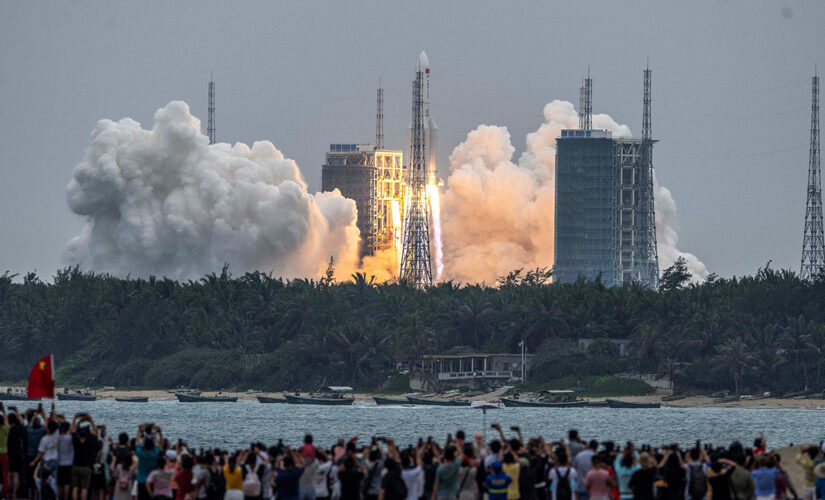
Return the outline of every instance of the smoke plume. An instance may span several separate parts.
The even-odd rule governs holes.
[[[483,282],[493,284],[498,277],[518,268],[552,267],[554,258],[554,203],[555,141],[561,130],[578,127],[578,116],[573,104],[556,100],[544,106],[544,123],[526,138],[526,150],[515,163],[512,158],[515,151],[506,127],[482,125],[469,133],[466,140],[456,147],[450,157],[450,172],[443,195],[442,210],[444,241],[444,278],[466,283]],[[679,255],[685,256],[696,279],[707,275],[705,267],[695,256],[680,251],[675,247],[678,239],[674,226],[676,219],[676,207],[668,189],[655,184],[655,195],[658,243],[661,269],[670,266]],[[610,130],[615,137],[631,136],[629,127],[615,122],[608,114],[595,114],[593,118],[593,128]]]
[[[101,120],[93,132],[91,144],[67,188],[68,206],[88,220],[81,233],[70,241],[64,255],[66,263],[120,276],[161,275],[179,279],[195,278],[219,269],[227,262],[235,272],[261,270],[285,277],[316,277],[322,273],[331,255],[335,258],[339,276],[355,268],[359,236],[355,204],[337,191],[310,194],[295,162],[287,158],[268,141],[231,145],[223,143],[211,145],[200,132],[200,121],[191,115],[187,104],[175,100],[156,112],[154,128],[145,131],[134,119]]]

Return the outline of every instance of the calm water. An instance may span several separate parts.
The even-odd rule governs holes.
[[[236,403],[180,403],[176,401],[155,401],[139,404],[103,400],[94,402],[57,402],[57,411],[68,416],[80,411],[91,412],[97,423],[107,425],[110,435],[124,431],[134,436],[139,423],[153,422],[162,427],[165,436],[171,439],[183,438],[192,446],[244,447],[251,441],[273,443],[280,437],[288,444],[299,444],[306,432],[312,433],[318,443],[331,444],[335,438],[357,436],[366,441],[372,436],[391,436],[401,445],[412,444],[420,437],[432,436],[440,440],[461,428],[469,434],[482,431],[490,438],[490,423],[499,421],[505,429],[512,425],[519,425],[527,436],[543,435],[547,440],[565,437],[568,429],[576,427],[585,438],[655,444],[672,443],[692,444],[697,438],[709,443],[727,444],[734,440],[750,442],[763,431],[771,446],[783,446],[791,443],[818,442],[825,437],[825,410],[782,409],[698,408],[622,409],[598,408],[509,408],[484,411],[470,408],[428,407],[381,407],[359,403],[351,407],[332,407],[282,404],[261,404],[255,401],[240,401]]]

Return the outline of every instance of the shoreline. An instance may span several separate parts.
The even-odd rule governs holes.
[[[646,396],[611,396],[610,399],[616,399],[629,402],[650,403],[660,402],[662,407],[677,408],[721,408],[808,409],[825,409],[825,399],[800,399],[768,398],[752,400],[744,400],[722,403],[714,403],[711,396],[690,396],[686,398],[674,401],[663,402],[660,395],[648,395]],[[98,396],[98,400],[112,400],[117,397],[147,397],[151,400],[175,400],[175,395],[167,390],[115,390],[90,391]],[[239,401],[255,401],[257,396],[282,397],[282,392],[263,392],[259,393],[233,392],[223,391],[219,394],[237,397]],[[383,395],[379,393],[353,393],[356,402],[372,402],[373,395]],[[498,396],[485,395],[467,398],[476,401],[498,402]],[[593,397],[588,399],[595,402],[604,401],[605,397]],[[216,395],[219,391],[203,391],[203,395]],[[399,395],[385,395],[389,397],[402,397]],[[6,388],[2,387],[0,391],[5,392]]]

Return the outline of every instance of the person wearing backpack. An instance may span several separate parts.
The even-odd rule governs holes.
[[[407,488],[402,476],[402,472],[399,463],[392,458],[387,458],[384,462],[386,472],[382,478],[377,500],[406,500],[408,492]]]
[[[549,479],[551,483],[551,488],[552,500],[578,500],[578,496],[577,492],[578,486],[576,469],[571,465],[569,455],[566,447],[557,449],[556,454],[556,463],[549,473]]]
[[[206,490],[206,500],[224,500],[226,493],[226,481],[221,464],[216,456],[207,455],[207,470],[209,475],[205,482]]]
[[[687,474],[688,495],[691,500],[702,500],[707,495],[707,475],[706,464],[708,461],[703,448],[697,442],[697,447],[693,448],[689,451],[689,461],[686,468]]]
[[[136,475],[136,467],[131,454],[127,455],[122,455],[118,457],[113,457],[114,464],[113,467],[115,478],[115,485],[113,495],[113,500],[132,500],[132,494],[133,485]]]
[[[243,478],[241,488],[245,500],[260,500],[262,490],[261,481],[261,469],[262,465],[257,465],[257,455],[253,453],[246,453],[242,473]]]

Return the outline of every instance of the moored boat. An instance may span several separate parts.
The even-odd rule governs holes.
[[[176,393],[175,395],[179,402],[193,403],[198,402],[236,402],[238,397],[231,396],[219,395],[211,396],[195,395],[183,393]]]
[[[29,400],[25,392],[0,392],[0,401],[12,401]],[[39,401],[41,398],[36,398],[31,401]]]
[[[540,392],[536,398],[522,400],[517,398],[500,398],[501,402],[508,407],[580,407],[589,406],[589,401],[582,399],[577,399],[576,393],[582,391],[575,391],[571,389],[565,390],[545,390]]]
[[[291,395],[284,392],[284,397],[289,404],[305,404],[318,405],[339,406],[352,405],[355,401],[353,397],[346,397],[345,394],[352,392],[353,388],[344,386],[326,386],[316,393],[303,396],[297,394]]]
[[[88,393],[67,393],[57,393],[56,395],[58,400],[65,401],[94,401],[98,398],[96,395]]]
[[[266,404],[287,403],[287,400],[285,398],[281,398],[262,396],[257,396],[257,399],[259,403]]]
[[[580,400],[560,402],[547,402],[539,400],[518,400],[506,398],[499,398],[505,407],[537,407],[554,408],[586,407],[590,405],[588,400]]]
[[[381,406],[398,405],[408,405],[411,403],[407,399],[393,398],[378,396],[374,396],[373,398],[377,405]]]
[[[719,404],[720,403],[725,403],[736,402],[740,400],[740,396],[732,395],[734,396],[729,396],[721,397],[713,399],[713,403]]]
[[[114,397],[115,401],[119,402],[138,403],[144,403],[148,402],[149,398],[147,397]]]
[[[407,402],[415,405],[436,406],[470,407],[471,401],[459,400],[446,400],[430,399],[418,398],[407,396]]]
[[[630,402],[610,399],[606,399],[607,404],[610,408],[633,409],[656,408],[660,408],[662,404],[658,403],[648,403]]]
[[[660,399],[664,402],[667,402],[681,400],[687,398],[687,396],[685,395],[671,395],[669,396],[664,396]]]

